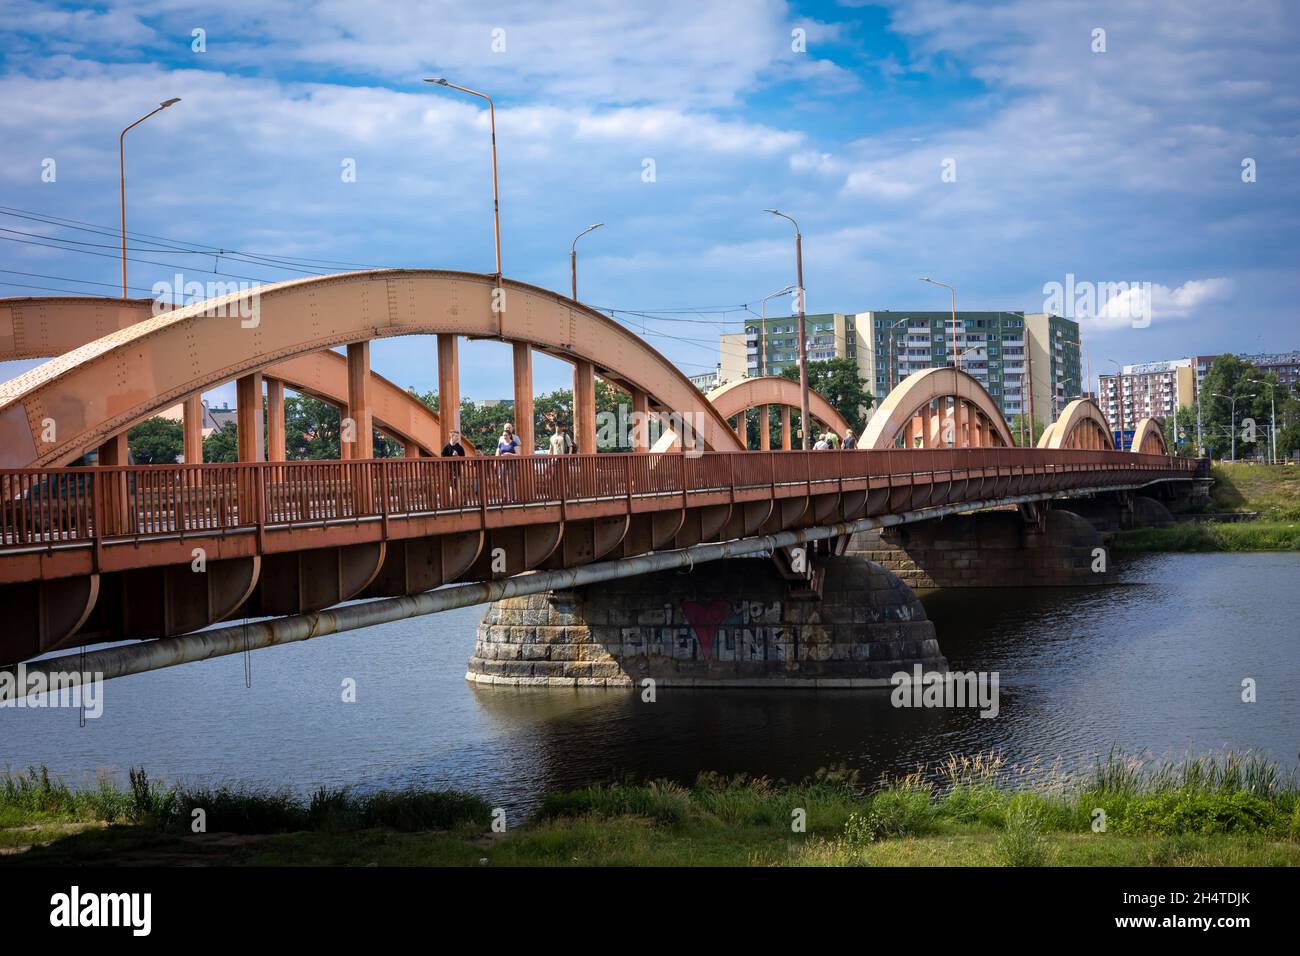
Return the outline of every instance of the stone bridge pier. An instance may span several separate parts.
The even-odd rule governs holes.
[[[554,687],[638,685],[650,677],[660,686],[856,688],[889,686],[889,676],[920,664],[925,671],[947,671],[933,628],[917,598],[899,577],[861,556],[828,556],[816,558],[815,588],[786,579],[771,558],[742,558],[700,564],[690,574],[673,571],[620,579],[584,588],[501,600],[490,605],[482,619],[466,679],[479,683]]]
[[[1091,522],[1069,509],[1038,507],[1027,509],[979,512],[854,534],[847,551],[879,563],[912,587],[932,588],[1096,585],[1114,582],[1116,574],[1101,533]]]

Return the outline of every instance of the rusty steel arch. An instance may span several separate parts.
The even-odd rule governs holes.
[[[1129,450],[1136,453],[1168,455],[1168,447],[1160,420],[1148,417],[1140,420],[1135,429],[1133,438]]]
[[[110,333],[129,327],[153,316],[153,299],[126,299],[92,296],[0,298],[0,361],[57,357]],[[431,408],[378,373],[370,372],[376,430],[403,443],[417,446],[424,454],[438,455],[443,443],[440,417]],[[309,395],[340,409],[347,406],[347,365],[345,356],[328,350],[301,355],[265,369],[265,377],[278,380],[299,393]],[[475,451],[464,440],[471,455]]]
[[[631,331],[592,309],[550,291],[510,280],[501,280],[502,308],[495,308],[496,276],[436,270],[375,270],[292,280],[240,291],[177,309],[115,330],[0,385],[0,442],[7,467],[40,466],[68,462],[136,421],[208,387],[318,351],[379,338],[413,334],[444,334],[511,341],[571,362],[589,363],[605,380],[647,394],[651,407],[695,416],[705,449],[739,451],[740,443],[726,421],[679,370]],[[54,441],[45,441],[43,422],[55,421]],[[245,328],[240,317],[256,312],[256,324]]]
[[[1089,399],[1080,398],[1072,401],[1063,409],[1059,417],[1041,435],[1036,447],[1048,449],[1114,449],[1114,440],[1108,421],[1099,406]]]
[[[797,409],[801,407],[801,391],[798,383],[780,376],[761,376],[744,378],[722,385],[708,392],[706,397],[725,418],[731,418],[752,408],[773,405]],[[809,410],[811,416],[842,436],[851,426],[827,400],[814,390],[809,389]]]
[[[1008,447],[1013,445],[1010,429],[996,403],[977,379],[951,366],[923,370],[912,374],[902,381],[885,397],[868,423],[859,447],[877,449],[893,448],[901,436],[905,447],[949,447],[944,422],[951,421],[952,447]]]

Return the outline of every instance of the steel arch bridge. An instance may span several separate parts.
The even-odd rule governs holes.
[[[753,407],[798,405],[797,385],[758,378],[703,396],[667,359],[622,326],[579,303],[543,289],[479,274],[426,270],[381,270],[279,283],[148,316],[146,304],[111,300],[10,300],[0,304],[0,355],[54,358],[0,387],[0,593],[10,624],[0,638],[0,664],[83,643],[180,636],[233,617],[309,614],[353,598],[414,594],[454,582],[480,582],[656,552],[903,514],[918,520],[939,510],[1190,478],[1190,463],[1148,452],[1148,428],[1132,454],[1095,446],[1094,413],[1073,403],[1049,429],[1054,444],[1016,449],[998,407],[974,378],[952,368],[934,369],[908,377],[880,404],[857,452],[747,451],[727,419]],[[458,339],[465,336],[511,343],[519,435],[532,448],[532,351],[542,351],[574,365],[575,421],[581,455],[459,459],[413,457],[437,447],[446,424],[369,369],[369,341],[408,333],[437,336],[438,388],[448,410],[459,410]],[[240,463],[127,466],[124,435],[132,424],[233,378],[237,383]],[[261,441],[263,388],[267,378],[345,406],[358,429],[341,462],[284,462]],[[595,454],[595,375],[628,391],[635,411],[698,421],[696,444],[667,453]],[[411,458],[375,461],[369,444],[372,424],[404,440]],[[838,429],[844,422],[820,396],[811,396],[813,416]],[[100,448],[100,467],[63,467],[92,448]],[[492,308],[499,281],[504,309]],[[240,324],[255,304],[256,324]],[[192,571],[200,551],[205,573]]]

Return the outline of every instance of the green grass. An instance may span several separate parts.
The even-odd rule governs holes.
[[[1112,545],[1117,552],[1239,552],[1300,550],[1300,520],[1255,520],[1229,523],[1190,522],[1158,527],[1121,531],[1115,535]]]
[[[367,795],[322,790],[308,801],[273,791],[157,787],[138,772],[121,792],[102,782],[84,794],[67,788],[39,770],[0,780],[0,864],[181,863],[235,865],[751,866],[944,865],[999,866],[1300,865],[1300,785],[1297,774],[1255,754],[1224,754],[1162,763],[1112,751],[1088,773],[1071,775],[1011,767],[994,754],[964,757],[865,789],[852,772],[828,771],[794,784],[742,776],[701,775],[690,787],[666,781],[594,786],[548,796],[533,817],[493,834],[488,804],[467,794],[410,790]],[[190,833],[191,811],[201,806],[208,814],[208,833]]]
[[[1258,512],[1262,519],[1300,521],[1300,466],[1234,463],[1214,463],[1211,467],[1212,479],[1210,512]]]

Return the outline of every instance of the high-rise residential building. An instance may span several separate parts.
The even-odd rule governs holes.
[[[1163,418],[1175,414],[1178,408],[1191,406],[1197,397],[1197,364],[1202,357],[1189,358],[1125,365],[1117,373],[1099,375],[1100,406],[1115,430],[1122,424],[1127,431],[1143,418]]]
[[[917,371],[951,364],[956,354],[961,367],[979,380],[1009,419],[1031,405],[1027,382],[1033,382],[1032,405],[1035,417],[1048,423],[1056,418],[1063,406],[1082,392],[1078,323],[1054,315],[1017,312],[957,312],[955,327],[951,311],[868,311],[854,314],[828,313],[805,316],[809,362],[839,357],[853,360],[876,397],[882,397],[903,379]],[[745,332],[721,335],[720,381],[749,376],[778,374],[798,361],[797,317],[781,316],[747,322]]]
[[[1276,373],[1279,384],[1293,391],[1300,387],[1300,350],[1283,353],[1240,354],[1239,357],[1253,364],[1263,373],[1272,372]]]
[[[798,363],[798,318],[791,316],[749,320],[743,333],[731,333],[720,336],[721,362],[719,377],[724,382],[747,376],[780,375],[784,369]],[[847,358],[858,362],[860,374],[869,379],[869,365],[864,365],[863,350],[855,316],[835,313],[805,315],[808,361],[823,361],[836,358]]]
[[[979,380],[1008,418],[1033,410],[1034,417],[1045,422],[1053,421],[1068,402],[1081,394],[1082,382],[1078,325],[1074,321],[1046,313],[998,312],[957,312],[955,326],[952,311],[914,312],[878,311],[858,314],[858,326],[864,330],[865,345],[874,355],[873,381],[877,395],[884,395],[903,378],[919,370],[951,364],[955,355],[961,368]]]

